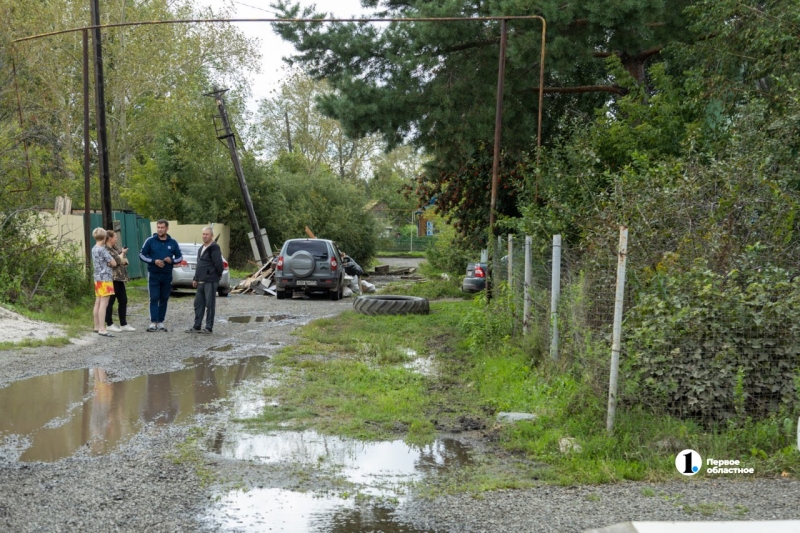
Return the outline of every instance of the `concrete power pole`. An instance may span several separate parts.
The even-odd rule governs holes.
[[[219,113],[219,117],[223,123],[222,134],[216,137],[227,144],[243,197],[248,217],[254,237],[261,263],[264,264],[270,260],[272,253],[267,251],[266,246],[261,237],[261,233],[245,179],[243,173],[240,161],[237,153],[235,137],[231,129],[229,120],[225,106],[223,95],[228,89],[216,89],[206,95],[214,97]],[[217,134],[221,133],[218,129]]]
[[[100,26],[99,0],[91,0],[91,15],[92,25],[95,26],[92,30],[94,50],[94,73],[95,77],[97,138],[98,150],[98,164],[100,175],[100,185],[102,216],[102,227],[107,230],[112,228],[112,213],[110,189],[110,178],[106,129],[106,107],[104,91],[104,83],[102,45]]]

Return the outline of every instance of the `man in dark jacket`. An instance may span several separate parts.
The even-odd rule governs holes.
[[[142,246],[139,256],[141,260],[148,264],[148,286],[150,301],[149,311],[151,323],[146,331],[167,331],[164,322],[172,284],[172,273],[174,265],[183,261],[182,254],[177,242],[166,233],[169,225],[165,219],[157,220],[156,226],[157,232],[147,239]]]
[[[220,247],[214,240],[213,230],[210,226],[202,229],[203,247],[198,251],[195,275],[193,279],[193,286],[197,289],[194,303],[195,315],[194,326],[185,331],[189,333],[211,334],[213,329],[215,314],[215,302],[217,291],[224,267]],[[205,329],[201,329],[204,313],[206,316]]]

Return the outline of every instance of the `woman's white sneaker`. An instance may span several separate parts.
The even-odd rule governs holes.
[[[133,327],[129,325],[125,325],[120,327],[121,331],[130,332],[136,331],[136,328]]]
[[[111,324],[113,325],[107,326],[107,331],[116,332],[120,332],[124,330],[115,324]]]

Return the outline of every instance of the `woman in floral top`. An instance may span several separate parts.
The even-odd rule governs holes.
[[[126,316],[127,306],[126,282],[129,281],[127,269],[128,261],[126,257],[128,247],[122,248],[118,242],[118,235],[112,230],[106,231],[105,245],[117,265],[112,269],[113,275],[113,285],[114,293],[110,297],[105,314],[105,322],[107,326],[107,331],[119,332],[126,331],[135,331],[135,328],[127,324]],[[113,320],[113,307],[116,300],[118,304],[119,326],[114,325]]]
[[[92,256],[94,271],[95,291],[96,299],[93,312],[94,324],[94,331],[102,336],[109,337],[114,336],[106,330],[104,319],[107,306],[109,301],[109,297],[114,293],[112,267],[118,265],[105,246],[106,231],[99,227],[94,229],[92,234],[96,242],[95,246],[92,249]]]

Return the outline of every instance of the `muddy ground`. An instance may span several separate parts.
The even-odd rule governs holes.
[[[353,300],[299,299],[278,301],[271,297],[235,296],[218,300],[217,319],[213,336],[190,335],[182,331],[192,323],[192,295],[172,297],[167,317],[168,333],[146,333],[147,315],[142,306],[133,306],[129,322],[139,330],[107,339],[91,334],[64,348],[30,348],[0,353],[0,531],[375,531],[398,532],[447,531],[579,531],[627,520],[800,519],[800,483],[793,480],[709,480],[660,484],[631,483],[598,487],[554,487],[441,497],[429,500],[415,496],[412,485],[472,462],[491,447],[480,430],[442,436],[432,446],[413,448],[400,442],[362,443],[317,434],[312,430],[259,434],[234,421],[256,413],[268,402],[258,390],[276,376],[270,372],[269,357],[292,339],[292,331],[303,323],[349,309]]]

